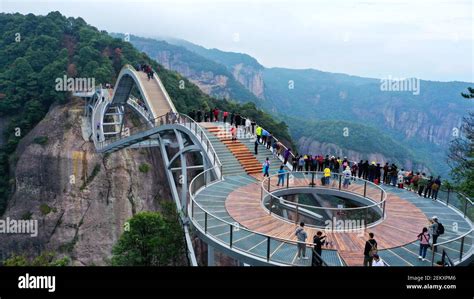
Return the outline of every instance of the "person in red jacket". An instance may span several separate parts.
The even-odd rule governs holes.
[[[223,113],[223,121],[225,124],[228,116],[228,112],[226,111],[225,111]]]
[[[214,112],[214,118],[217,123],[219,120],[218,118],[219,114],[219,109],[217,108],[215,108],[213,114]]]

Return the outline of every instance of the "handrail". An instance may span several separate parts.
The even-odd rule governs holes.
[[[342,175],[337,173],[332,174],[334,180],[337,181],[337,177],[339,177],[339,187],[322,187],[349,193],[359,196],[362,196],[374,203],[365,206],[350,208],[321,207],[289,201],[274,195],[274,191],[284,190],[288,190],[290,186],[290,175],[294,177],[293,174],[303,174],[303,179],[308,180],[306,174],[311,174],[311,182],[309,186],[301,185],[295,185],[290,187],[292,188],[314,188],[315,184],[314,178],[319,174],[323,177],[323,173],[312,171],[294,171],[292,172],[285,172],[286,182],[281,187],[277,186],[272,186],[276,188],[272,191],[270,187],[271,178],[280,175],[277,173],[265,178],[261,181],[261,199],[262,207],[274,216],[285,221],[290,222],[290,220],[272,212],[272,207],[267,207],[265,203],[268,202],[272,203],[276,201],[286,203],[284,204],[295,206],[296,212],[296,223],[298,222],[300,214],[306,214],[300,211],[300,206],[303,211],[308,210],[312,212],[322,211],[320,212],[334,211],[341,212],[361,211],[365,210],[367,213],[358,220],[364,220],[364,223],[353,229],[367,228],[369,220],[369,210],[373,208],[378,207],[381,213],[380,218],[370,222],[370,227],[385,219],[385,208],[387,197],[385,190],[379,186],[371,182],[361,179],[356,179],[364,182],[363,196],[362,194],[341,188],[342,179]],[[367,196],[367,185],[371,186],[372,185],[381,192],[380,199],[378,202],[372,198]],[[322,228],[327,228],[314,224],[308,224],[308,226]],[[332,230],[336,230],[333,224]]]
[[[214,215],[213,213],[209,212],[198,203],[195,198],[195,195],[205,188],[210,184],[212,184],[222,180],[222,178],[218,178],[213,181],[208,183],[206,179],[207,173],[215,169],[217,165],[202,172],[192,179],[189,187],[190,199],[190,203],[188,206],[188,215],[191,215],[191,219],[194,220],[194,207],[196,206],[206,214],[223,223],[229,225],[232,230],[236,228],[240,230],[244,230],[251,233],[267,238],[268,241],[273,240],[289,244],[297,245],[300,242],[277,237],[262,233],[251,230],[240,226]],[[200,177],[204,177],[205,186],[200,186],[196,191],[194,187],[197,181]],[[233,248],[234,250],[238,251],[261,258],[262,257],[249,251],[241,250],[243,249]],[[312,243],[304,242],[306,247],[311,247],[315,245]],[[196,222],[195,226],[202,230],[204,229]],[[335,249],[329,249],[327,248],[323,250],[338,251]],[[205,234],[207,234],[206,228],[204,228]],[[276,262],[282,264],[287,264],[282,262]],[[222,242],[220,239],[216,242]],[[270,259],[268,256],[267,261]],[[291,262],[289,265],[293,265]]]
[[[472,227],[470,230],[455,238],[438,243],[433,244],[433,246],[439,246],[453,242],[466,236],[473,232],[474,230]]]
[[[387,199],[385,190],[378,186],[372,182],[361,179],[358,179],[373,185],[381,191],[383,192],[383,201],[376,202],[372,199],[366,196],[367,199],[374,201],[374,204],[367,206],[351,208],[341,208],[321,207],[317,207],[309,205],[296,203],[297,202],[292,202],[279,197],[277,197],[272,194],[274,192],[268,192],[264,187],[265,181],[271,179],[269,178],[274,177],[280,175],[277,173],[265,178],[262,181],[261,186],[262,190],[272,197],[289,204],[296,205],[309,208],[327,210],[335,210],[339,211],[344,210],[356,210],[374,207],[379,205]],[[295,171],[293,172],[285,172],[286,175],[291,175],[294,173],[307,173],[304,171]],[[337,190],[359,195],[358,193],[348,190],[340,189]],[[333,173],[332,176],[337,175],[338,177],[342,177],[342,175],[337,173]],[[319,173],[323,174],[322,172],[308,171],[308,173]],[[297,187],[302,187],[306,188],[308,186],[294,186]],[[287,187],[281,186],[284,187],[276,190],[280,190]],[[351,178],[355,178],[352,175]],[[329,189],[334,189],[333,187]]]
[[[196,136],[200,135],[197,131],[197,127],[202,133],[200,136],[206,140],[206,144],[209,145],[209,146],[211,150],[211,154],[215,157],[214,160],[216,163],[221,169],[221,174],[222,172],[222,164],[211,142],[201,126],[195,121],[192,118],[185,114],[179,113],[179,116],[184,117],[184,118],[189,120],[189,127],[191,131],[194,123],[194,127],[196,132]],[[186,120],[184,123],[186,124]],[[201,141],[202,143],[202,138]]]

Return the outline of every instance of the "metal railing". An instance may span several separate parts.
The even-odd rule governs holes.
[[[199,229],[202,233],[214,239],[214,241],[243,254],[251,256],[267,262],[272,262],[279,265],[305,265],[296,263],[293,260],[289,261],[275,253],[283,246],[289,246],[294,247],[294,253],[297,254],[297,241],[280,238],[250,230],[241,226],[236,222],[232,222],[225,220],[211,212],[209,212],[196,201],[196,195],[205,188],[222,180],[213,174],[212,172],[216,166],[205,171],[194,177],[190,184],[189,190],[190,194],[190,204],[188,208],[188,214],[193,221],[194,226]],[[247,238],[253,238],[254,247],[246,248],[239,242]],[[225,232],[217,234],[212,233],[213,228],[228,227]],[[311,249],[315,245],[311,243],[305,243],[307,253],[309,248],[310,255],[315,253]],[[329,250],[336,251],[338,258],[342,260],[335,249],[326,248],[322,250]],[[320,259],[327,265],[323,258]],[[198,220],[197,215],[201,215]]]
[[[471,226],[468,230],[457,237],[453,239],[437,243],[432,245],[432,249],[436,247],[437,249],[446,251],[454,260],[454,262],[461,262],[466,258],[470,256],[474,251],[473,247],[474,245],[473,239],[474,235],[474,230],[471,225],[474,221],[474,209],[472,200],[464,194],[456,191],[450,188],[446,189],[442,188],[438,191],[437,200],[438,201],[453,209],[457,210],[459,214],[463,216]],[[431,261],[433,266],[435,262],[435,253],[433,249]],[[440,217],[440,222],[442,222],[442,217]]]
[[[462,193],[454,190],[450,188],[446,189],[442,188],[438,191],[437,200],[445,204],[449,207],[450,206],[456,208],[460,212],[461,212],[464,218],[468,218],[472,222],[474,222],[474,208],[473,203],[469,197]]]
[[[287,150],[288,150],[288,147],[284,145],[285,144],[278,139],[272,134],[272,144],[275,142],[279,143],[281,147],[280,154],[279,152],[278,158],[283,161],[284,159],[282,156],[283,153]],[[224,111],[219,110],[218,119],[218,121],[223,121],[224,117],[223,115]],[[229,123],[230,125],[231,114],[230,112],[225,123]],[[256,123],[254,127],[254,132],[251,133],[255,135],[255,131],[258,126],[260,126],[263,130],[264,128]],[[290,152],[290,156],[291,158],[295,158],[295,156],[293,152]],[[210,111],[204,111],[203,114],[206,113],[210,113]],[[204,117],[203,115],[202,121],[204,121]]]
[[[438,250],[442,250],[447,252],[459,263],[463,261],[463,258],[469,257],[472,253],[473,239],[472,233],[474,232],[472,228],[466,232],[455,238],[442,242],[438,242],[431,245],[432,256],[431,260],[431,264],[434,265],[435,261],[435,257]]]
[[[353,177],[350,177],[349,181],[351,185],[356,185],[361,188],[354,188],[349,185],[345,189],[343,175],[338,173],[333,173],[328,179],[333,181],[322,185],[321,178],[325,178],[323,172],[307,171],[294,171],[281,174],[274,174],[264,178],[261,183],[261,202],[263,207],[271,214],[283,220],[298,223],[303,219],[306,225],[327,229],[326,220],[330,220],[331,228],[332,232],[342,230],[336,226],[338,220],[346,220],[350,221],[351,229],[364,229],[378,223],[384,219],[385,215],[385,208],[387,196],[385,190],[379,186],[369,181]],[[367,199],[368,203],[364,206],[350,207],[333,207],[336,203],[326,206],[316,206],[313,204],[308,204],[300,203],[295,197],[295,201],[287,200],[273,194],[277,191],[293,188],[314,188],[316,185],[324,188],[346,192]],[[278,186],[274,184],[278,181]],[[320,225],[321,221],[325,225]],[[348,230],[345,226],[343,230]],[[344,199],[343,203],[347,203]]]
[[[131,95],[130,94],[128,102],[126,103],[129,104],[131,106],[141,114],[148,120],[151,121],[153,120],[153,116],[149,110],[146,107],[139,104],[139,100],[135,97]]]

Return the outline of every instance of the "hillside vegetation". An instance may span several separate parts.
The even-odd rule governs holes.
[[[67,18],[58,12],[52,12],[45,16],[0,13],[0,89],[3,93],[0,100],[0,117],[10,117],[7,129],[3,133],[6,141],[0,147],[0,214],[5,210],[7,200],[14,184],[10,171],[10,163],[15,163],[14,152],[20,139],[24,136],[42,119],[53,104],[63,104],[71,99],[70,93],[55,90],[55,80],[65,75],[78,78],[94,78],[96,84],[114,83],[115,79],[124,64],[149,63],[161,78],[178,111],[186,114],[193,109],[215,107],[233,109],[251,117],[274,132],[275,135],[291,141],[285,124],[276,122],[268,115],[251,104],[241,105],[234,102],[222,101],[204,94],[199,88],[177,73],[167,70],[123,40],[111,37],[107,33],[87,24],[82,18]],[[181,79],[185,82],[185,88],[179,88]]]

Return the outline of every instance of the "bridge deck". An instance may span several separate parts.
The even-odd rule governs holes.
[[[171,111],[172,109],[164,93],[164,90],[160,86],[158,82],[156,77],[151,78],[153,79],[148,80],[146,72],[139,71],[141,72],[136,72],[139,78],[141,83],[143,86],[148,97],[147,101],[154,116],[157,117],[165,114]]]
[[[208,220],[216,225],[207,232],[213,234],[225,241],[229,241],[229,225],[223,222],[237,223],[243,227],[255,233],[244,236],[245,243],[244,250],[249,250],[253,254],[264,256],[265,240],[258,233],[266,234],[284,239],[295,240],[294,232],[296,225],[271,215],[262,207],[260,185],[262,174],[247,175],[243,167],[234,167],[230,173],[224,176],[224,181],[209,186],[196,195],[196,201],[209,213],[215,216],[208,215]],[[418,260],[418,244],[416,237],[423,227],[428,225],[428,219],[434,215],[438,216],[445,225],[446,233],[438,238],[438,242],[449,240],[468,231],[471,227],[468,221],[441,203],[424,198],[406,190],[383,185],[387,192],[386,219],[382,222],[368,229],[375,233],[375,237],[379,244],[379,253],[387,264],[395,266],[429,266],[429,262]],[[327,237],[332,243],[332,249],[337,249],[344,260],[348,265],[362,265],[363,259],[363,248],[368,234],[361,235],[357,232],[350,233],[340,232],[330,232]],[[297,265],[308,265],[307,261],[296,260],[296,246],[272,245],[271,260]],[[224,151],[228,146],[216,137],[211,140],[224,167],[225,174],[227,161],[232,161],[233,165],[240,160],[230,150]],[[271,156],[273,155],[260,144],[257,159],[260,164],[266,157],[270,157],[272,163],[271,174],[276,172],[282,162]],[[444,249],[456,259],[460,245],[460,240],[440,247],[435,257],[436,260],[440,259],[440,252]],[[465,240],[463,252],[467,253],[472,247],[472,236],[468,236]],[[240,139],[239,142],[253,150],[253,139]],[[380,199],[380,194],[369,188],[366,195],[375,199]],[[309,243],[318,229],[307,227]],[[302,179],[295,179],[294,185],[308,186],[309,182]],[[351,191],[361,193],[362,186],[357,184],[350,185]],[[204,221],[204,212],[198,209],[196,217]],[[331,256],[335,251],[327,250],[323,252],[323,257]],[[431,256],[430,249],[427,256]],[[333,255],[332,262],[336,260]]]

